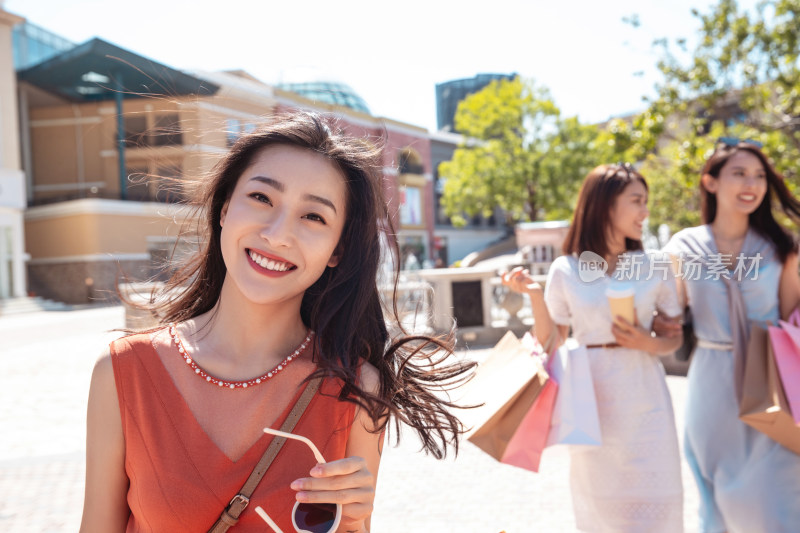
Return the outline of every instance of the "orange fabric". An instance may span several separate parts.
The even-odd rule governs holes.
[[[126,445],[125,468],[130,481],[127,499],[131,511],[127,532],[205,532],[214,524],[223,509],[242,486],[274,437],[265,434],[235,463],[220,450],[204,431],[184,400],[147,335],[141,334],[118,339],[111,344],[112,359]],[[288,487],[293,480],[306,476],[316,462],[309,448],[301,442],[287,440],[254,493],[249,506],[231,532],[264,532],[270,529],[253,510],[259,504],[285,532],[294,531],[290,516],[296,493]],[[355,410],[353,403],[337,401],[342,382],[326,379],[303,414],[293,432],[307,437],[315,443],[327,461],[343,458]],[[302,391],[299,387],[297,393],[272,427],[279,428]]]

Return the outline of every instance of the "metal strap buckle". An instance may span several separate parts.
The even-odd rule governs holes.
[[[241,508],[240,513],[249,505],[250,499],[242,494],[236,494],[231,500],[228,505],[229,510],[233,508],[235,503],[239,505],[236,506]]]

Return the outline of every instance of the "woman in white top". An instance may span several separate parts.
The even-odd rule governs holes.
[[[527,270],[515,269],[503,276],[504,283],[514,290],[530,295],[535,321],[534,335],[544,344],[555,327],[562,341],[571,333],[588,350],[602,433],[603,446],[571,447],[571,490],[577,526],[581,531],[602,532],[674,533],[683,531],[682,491],[679,450],[671,401],[658,355],[670,353],[681,345],[681,337],[651,337],[650,328],[654,310],[673,317],[681,312],[669,259],[644,254],[641,242],[643,222],[649,213],[647,206],[648,189],[644,178],[628,164],[599,166],[589,173],[582,185],[572,223],[563,247],[564,255],[556,259],[550,269],[545,290],[531,278]],[[635,309],[634,324],[612,315],[605,292],[609,288],[633,288]]]

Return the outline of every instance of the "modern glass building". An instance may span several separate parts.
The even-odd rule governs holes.
[[[364,99],[360,96],[348,85],[340,82],[332,81],[307,81],[303,82],[281,83],[275,85],[278,88],[295,93],[315,102],[344,106],[357,111],[367,114],[371,114],[369,109]]]
[[[479,74],[472,78],[468,78],[449,81],[436,85],[437,121],[437,128],[441,131],[455,131],[454,124],[454,118],[459,102],[464,99],[468,95],[479,91],[495,80],[507,79],[509,80],[514,79],[517,75],[516,73],[508,74]]]
[[[12,33],[12,44],[14,68],[18,71],[22,70],[42,62],[76,46],[73,42],[28,22],[24,22],[14,27]]]

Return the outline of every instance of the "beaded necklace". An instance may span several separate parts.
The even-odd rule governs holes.
[[[313,338],[314,332],[310,330],[302,343],[276,367],[262,375],[252,379],[244,381],[234,381],[224,380],[213,377],[196,364],[194,360],[190,357],[184,346],[182,341],[177,332],[175,323],[169,323],[168,330],[170,335],[181,356],[200,378],[211,384],[231,389],[240,388],[246,388],[260,384],[271,378],[286,367],[291,361],[303,353]]]

